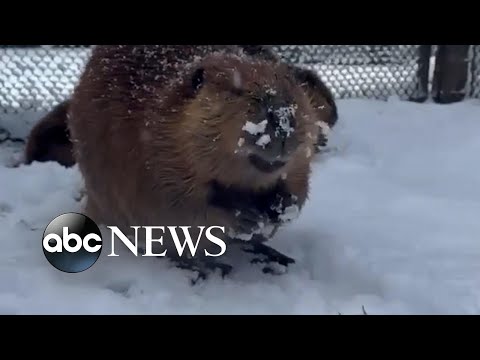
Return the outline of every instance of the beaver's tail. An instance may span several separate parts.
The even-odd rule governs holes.
[[[73,148],[67,124],[69,102],[68,100],[61,103],[55,107],[35,125],[29,135],[26,146],[25,153],[25,163],[30,164],[34,162],[47,162],[54,161],[66,167],[70,167],[75,165],[75,159],[73,153]]]

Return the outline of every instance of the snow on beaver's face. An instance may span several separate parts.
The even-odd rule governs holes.
[[[288,170],[289,163],[297,155],[308,157],[314,153],[314,143],[319,131],[317,115],[306,93],[295,79],[285,64],[277,64],[232,57],[212,58],[207,60],[193,71],[192,82],[196,90],[195,98],[185,110],[197,119],[185,125],[194,136],[197,149],[201,148],[206,156],[212,157],[215,162],[210,164],[210,171],[222,170],[233,172],[237,169],[247,179],[250,173],[259,176],[278,175]]]

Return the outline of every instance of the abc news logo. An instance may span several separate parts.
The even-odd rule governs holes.
[[[44,254],[50,264],[60,271],[68,273],[77,273],[85,271],[92,267],[100,257],[102,250],[102,235],[100,230],[93,220],[84,215],[75,213],[67,213],[54,219],[45,230],[42,241]],[[177,227],[168,227],[178,254],[181,258],[188,244],[191,256],[195,256],[201,235],[205,235],[207,240],[217,245],[220,249],[218,253],[210,253],[205,249],[205,256],[218,257],[226,253],[226,245],[223,240],[212,233],[213,230],[220,230],[224,235],[225,229],[219,226],[201,227],[195,245],[188,227],[179,227],[185,238],[183,245],[177,232]],[[138,230],[143,227],[135,227],[135,244],[116,227],[108,227],[112,232],[112,252],[108,257],[116,257],[114,250],[114,239],[118,238],[134,255],[138,257]],[[165,227],[144,227],[146,231],[146,250],[143,256],[160,257],[166,256],[166,250],[158,255],[153,253],[152,242],[158,242],[163,245],[163,237],[153,238],[153,229],[159,229],[165,231]]]
[[[61,215],[53,220],[44,231],[43,238],[43,250],[46,257],[50,264],[59,270],[68,273],[78,273],[87,270],[95,264],[101,255],[102,247],[102,235],[98,226],[89,218],[81,214],[71,213]]]

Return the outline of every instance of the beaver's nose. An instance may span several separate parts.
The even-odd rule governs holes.
[[[269,127],[277,138],[283,142],[295,131],[296,123],[294,107],[290,106],[286,106],[282,105],[282,106],[269,107],[267,110],[267,118]]]

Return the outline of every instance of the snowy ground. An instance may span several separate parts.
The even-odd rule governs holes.
[[[42,232],[47,224],[61,212],[82,211],[75,199],[82,181],[76,169],[66,170],[54,164],[38,164],[21,168],[0,167],[0,311],[9,314],[139,314],[231,314],[361,314],[363,305],[369,314],[480,314],[480,169],[477,164],[480,151],[480,103],[473,101],[448,106],[357,100],[339,102],[342,119],[330,143],[337,150],[315,165],[310,202],[298,221],[282,231],[274,241],[275,247],[296,258],[298,263],[284,276],[272,277],[250,269],[240,269],[229,279],[214,278],[192,289],[186,273],[158,260],[147,259],[106,258],[107,250],[92,270],[76,275],[62,274],[48,264],[41,249]],[[4,146],[0,151],[0,161],[8,166],[15,155],[13,150]]]

